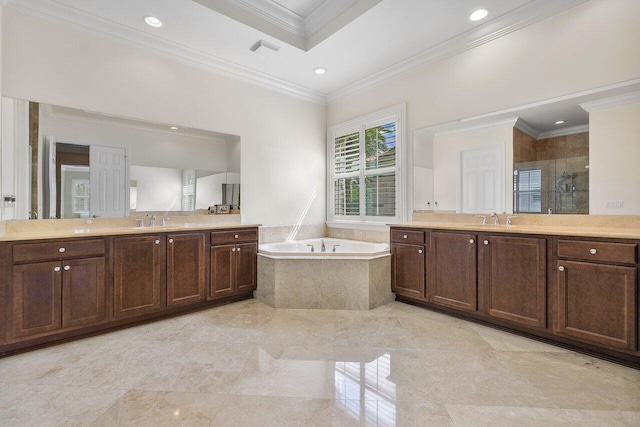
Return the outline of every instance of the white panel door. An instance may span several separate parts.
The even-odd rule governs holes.
[[[500,212],[504,210],[503,204],[504,184],[502,177],[502,154],[500,146],[489,147],[487,148],[461,151],[461,201],[460,212],[465,213],[483,213]]]
[[[90,145],[90,206],[91,216],[96,217],[122,217],[126,216],[126,178],[127,176],[126,153],[124,148],[109,147]]]

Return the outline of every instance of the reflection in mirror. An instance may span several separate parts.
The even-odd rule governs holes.
[[[16,125],[2,127],[2,141],[12,141],[17,160],[15,173],[19,178],[16,210],[10,216],[4,215],[2,219],[104,217],[123,216],[144,211],[181,213],[208,212],[209,206],[225,203],[228,183],[231,197],[227,203],[234,206],[234,212],[239,212],[240,198],[240,136],[195,129],[176,128],[171,125],[148,122],[64,107],[12,99],[2,97],[3,118]]]
[[[582,132],[548,138],[536,139],[516,128],[514,132],[514,212],[521,213],[584,214],[589,214],[589,132]]]
[[[415,130],[413,144],[413,210],[419,212],[449,213],[504,212],[555,214],[640,214],[640,194],[631,188],[631,182],[639,176],[636,161],[632,160],[637,150],[637,133],[634,126],[639,120],[640,83],[636,80],[506,110],[489,113]],[[496,163],[495,158],[487,162],[485,157],[471,156],[473,168],[467,170],[464,161],[466,153],[478,153],[493,146],[501,146],[505,155],[502,167],[488,172],[481,168]],[[482,178],[495,173],[502,173],[501,190],[493,189],[488,198],[479,196],[489,187]],[[504,208],[483,207],[484,201],[495,201],[496,194],[504,200]],[[468,195],[475,202],[475,210],[469,209],[465,199]],[[471,186],[464,185],[465,177],[470,178]]]

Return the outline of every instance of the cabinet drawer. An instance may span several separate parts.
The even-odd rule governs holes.
[[[94,239],[90,240],[68,241],[16,244],[13,247],[13,262],[16,263],[55,259],[59,259],[83,257],[98,256],[104,255],[105,251],[105,246],[104,239]]]
[[[420,245],[425,243],[425,235],[424,231],[415,231],[396,229],[391,229],[391,241],[395,242],[399,242],[409,244],[418,244]]]
[[[558,257],[584,260],[589,261],[600,261],[616,263],[633,264],[637,262],[637,244],[627,243],[616,243],[588,241],[558,240]]]
[[[219,245],[239,243],[250,242],[254,242],[258,240],[258,234],[257,229],[250,229],[246,230],[241,230],[218,232],[211,232],[211,245]]]

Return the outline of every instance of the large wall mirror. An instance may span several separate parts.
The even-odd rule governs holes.
[[[237,213],[240,208],[240,136],[141,121],[70,108],[2,97],[3,124],[2,131],[3,144],[12,141],[15,158],[15,219],[106,217],[118,217],[140,215],[146,212],[156,212],[174,215],[181,213],[207,212],[209,207],[219,204],[228,204]]]
[[[640,193],[633,190],[633,183],[640,179],[637,164],[640,157],[636,128],[640,117],[640,83],[635,81],[611,87],[498,112],[484,114],[418,130],[414,134],[413,211],[456,213],[577,214],[640,214]]]

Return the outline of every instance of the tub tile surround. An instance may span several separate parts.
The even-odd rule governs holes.
[[[275,309],[253,299],[107,334],[0,359],[0,385],[9,392],[0,394],[0,411],[3,425],[86,425],[97,426],[130,425],[258,426],[443,425],[542,425],[621,426],[640,425],[640,371],[622,366],[406,304],[392,302],[369,311]]]
[[[355,310],[368,310],[393,301],[394,295],[390,289],[390,255],[368,260],[330,259],[275,259],[258,256],[258,287],[254,294],[257,299],[277,308]]]
[[[260,227],[259,232],[259,241],[261,244],[300,240],[304,240],[318,238],[327,237],[327,226],[322,222],[321,224],[308,224],[284,226],[272,226]]]

